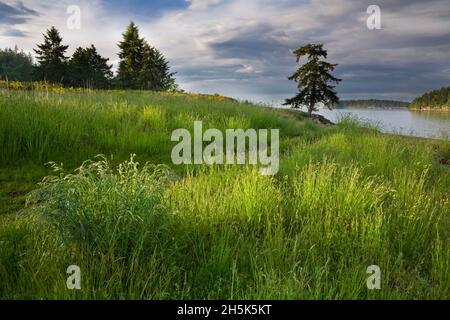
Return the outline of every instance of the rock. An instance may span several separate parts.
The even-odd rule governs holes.
[[[328,119],[321,115],[316,114],[312,114],[311,119],[312,117],[313,122],[314,122],[318,124],[327,125],[335,125],[335,123],[334,123]]]

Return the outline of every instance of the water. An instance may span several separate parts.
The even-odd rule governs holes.
[[[389,109],[375,108],[371,109],[363,108],[349,108],[347,109],[336,109],[331,111],[327,109],[321,109],[317,112],[334,122],[338,122],[341,117],[348,115],[355,117],[361,121],[376,124],[382,132],[422,137],[437,138],[450,138],[450,112],[425,112],[411,111],[407,109]]]

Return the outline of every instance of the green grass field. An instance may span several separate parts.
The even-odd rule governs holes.
[[[302,113],[268,108],[212,97],[134,92],[53,93],[0,90],[0,299],[450,299],[450,203],[449,142],[381,134],[376,129],[345,119],[333,127],[316,125]],[[202,120],[205,127],[222,129],[231,128],[280,128],[280,172],[274,177],[261,176],[255,166],[173,166],[170,157],[174,142],[170,141],[171,132],[178,128],[192,129],[195,120]],[[81,267],[81,290],[68,290],[66,269],[70,264]],[[366,268],[377,264],[381,270],[381,290],[368,290]]]

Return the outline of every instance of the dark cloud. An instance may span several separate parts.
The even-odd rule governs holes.
[[[31,16],[39,16],[38,12],[25,6],[22,2],[18,2],[14,5],[10,5],[6,3],[0,1],[0,24],[11,25],[21,24],[27,22]]]
[[[12,28],[7,27],[1,34],[4,36],[9,37],[19,37],[17,38],[23,37],[27,37],[28,35],[28,34],[20,30]]]
[[[449,83],[449,74],[444,71],[441,64],[432,62],[417,64],[407,64],[403,66],[371,64],[357,65],[343,65],[339,67],[337,74],[344,80],[339,87],[339,93],[346,96],[353,95],[357,95],[361,93],[371,94],[373,97],[377,95],[383,96],[384,94],[395,93],[400,100],[409,100],[417,95],[440,87]]]
[[[27,34],[13,27],[18,24],[23,24],[29,21],[31,17],[40,15],[37,11],[27,7],[20,1],[12,5],[0,1],[0,26],[3,26],[4,32],[3,30],[2,35],[10,37],[25,37]]]
[[[127,12],[128,15],[131,15],[130,18],[135,18],[154,19],[160,17],[163,13],[168,11],[186,8],[189,6],[189,2],[184,0],[124,0],[108,0],[107,4],[112,12],[120,13]]]
[[[238,35],[228,40],[210,43],[210,47],[216,52],[216,56],[220,58],[225,58],[229,57],[245,59],[260,59],[281,51],[285,50],[290,48],[283,44],[280,40],[285,35],[284,31],[275,29],[270,24],[262,24],[252,27],[239,30]]]
[[[330,4],[342,3],[342,11],[339,6],[328,11],[326,6],[314,8],[315,1],[308,2],[311,13],[319,23],[309,25],[300,18],[297,25],[302,28],[283,28],[281,24],[274,25],[267,22],[241,28],[225,40],[214,41],[209,44],[217,59],[237,59],[259,67],[259,72],[237,74],[234,66],[225,67],[212,66],[208,73],[198,72],[194,70],[183,70],[189,73],[196,73],[195,80],[210,79],[211,73],[219,77],[234,77],[237,86],[245,86],[251,93],[263,89],[265,93],[282,94],[296,91],[286,78],[296,68],[295,59],[291,54],[292,49],[307,43],[324,43],[329,52],[329,60],[340,64],[335,73],[344,80],[337,88],[339,94],[345,98],[359,97],[365,94],[374,97],[390,96],[406,101],[426,91],[450,84],[450,28],[443,30],[435,25],[423,25],[418,28],[416,19],[430,18],[443,23],[450,20],[450,8],[448,0],[435,0],[423,2],[419,0],[369,1],[352,1],[330,2]],[[366,26],[367,7],[372,4],[380,5],[382,15],[382,30],[368,30]],[[298,2],[282,0],[281,5],[288,7],[292,5],[292,10],[299,10]]]

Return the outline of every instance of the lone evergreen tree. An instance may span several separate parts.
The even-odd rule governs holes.
[[[118,44],[120,51],[118,55],[120,59],[117,77],[117,79],[122,87],[128,88],[137,89],[140,87],[139,80],[142,67],[144,50],[144,41],[139,36],[139,31],[137,26],[132,21],[123,34],[123,40]]]
[[[103,58],[97,51],[95,46],[91,44],[91,47],[85,48],[77,48],[69,62],[69,74],[68,76],[70,85],[76,87],[81,87],[98,88],[102,89],[107,88],[110,81],[113,75],[112,70],[111,72],[112,65],[108,65],[108,58]]]
[[[298,83],[299,93],[294,97],[286,100],[284,105],[290,105],[294,108],[298,108],[302,105],[307,106],[309,115],[316,110],[316,104],[321,102],[330,109],[340,101],[334,90],[335,86],[328,84],[331,83],[337,84],[342,80],[334,77],[331,73],[338,64],[331,64],[324,60],[327,58],[327,51],[323,48],[323,44],[308,44],[295,50],[294,53],[297,56],[297,64],[303,56],[307,56],[307,62],[303,65],[288,79],[293,80]]]
[[[37,45],[38,49],[34,49],[37,55],[38,64],[35,69],[36,71],[35,75],[38,80],[45,80],[52,82],[63,83],[66,72],[67,57],[65,56],[68,46],[62,44],[62,38],[59,33],[59,32],[55,27],[51,27],[44,35],[44,43]]]

